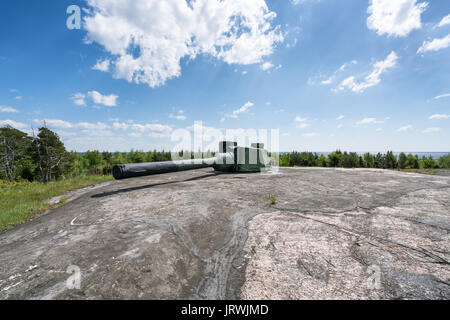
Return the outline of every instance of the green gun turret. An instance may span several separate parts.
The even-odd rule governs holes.
[[[202,159],[185,160],[162,162],[116,165],[113,169],[113,177],[118,180],[180,171],[201,169],[211,167],[220,172],[237,173],[250,173],[259,172],[270,169],[271,163],[267,150],[264,149],[264,144],[260,143],[252,144],[250,148],[246,147],[238,147],[236,142],[220,142],[219,152],[214,158]]]

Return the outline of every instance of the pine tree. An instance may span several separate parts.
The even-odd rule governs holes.
[[[45,127],[41,127],[38,134],[33,140],[34,150],[34,159],[37,164],[41,179],[42,182],[46,183],[56,179],[62,175],[66,169],[70,168],[70,155],[66,150],[58,135],[54,132]]]

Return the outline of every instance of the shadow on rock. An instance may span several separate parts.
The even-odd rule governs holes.
[[[134,187],[123,189],[106,192],[90,196],[92,197],[90,198],[101,198],[116,195],[118,194],[131,192],[150,188],[160,186],[180,183],[187,182],[195,181],[203,179],[220,175],[224,174],[223,173],[217,172],[214,173],[205,175],[197,177],[195,177],[183,180],[174,181],[159,183],[152,184],[141,186]]]

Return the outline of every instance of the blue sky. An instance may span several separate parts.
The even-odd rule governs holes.
[[[450,2],[446,0],[372,0],[270,0],[226,1],[140,0],[38,1],[16,0],[0,2],[0,125],[9,124],[25,131],[46,121],[47,126],[59,133],[68,149],[80,151],[95,149],[114,151],[170,149],[176,144],[172,139],[177,130],[193,128],[195,121],[202,121],[204,128],[227,129],[280,129],[280,150],[332,151],[338,148],[350,151],[450,151]],[[68,30],[66,8],[77,4],[81,9],[82,29]]]

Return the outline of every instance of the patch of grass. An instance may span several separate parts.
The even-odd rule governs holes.
[[[57,207],[65,203],[67,199],[62,198],[57,205],[52,205],[44,203],[45,200],[64,194],[64,193],[114,179],[110,176],[81,176],[77,177],[49,183],[45,184],[34,182],[15,182],[11,183],[0,180],[0,232],[4,231],[27,221],[39,214],[49,209]]]
[[[277,203],[277,198],[274,196],[272,194],[269,198],[270,201],[272,205],[276,205]]]

